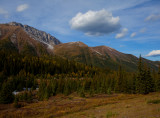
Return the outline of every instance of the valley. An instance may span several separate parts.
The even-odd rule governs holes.
[[[114,117],[118,118],[127,117],[142,117],[146,118],[155,117],[160,117],[160,98],[160,65],[159,61],[153,61],[143,58],[140,54],[139,58],[131,54],[125,54],[107,46],[99,46],[91,47],[80,41],[74,42],[63,43],[53,36],[43,31],[39,30],[27,25],[22,25],[21,23],[11,22],[4,24],[0,24],[0,117],[5,118],[11,117],[20,118],[52,118],[56,117],[69,118],[71,117],[76,118],[89,118],[87,117],[96,118],[107,118]]]
[[[160,26],[160,0],[0,0],[0,118],[160,118]]]

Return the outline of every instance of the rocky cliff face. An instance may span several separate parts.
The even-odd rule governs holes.
[[[27,34],[32,38],[41,42],[48,45],[50,47],[48,48],[53,48],[54,45],[57,45],[62,43],[57,39],[49,34],[43,31],[38,30],[32,27],[27,25],[23,25],[19,23],[13,22],[11,22],[7,24],[10,24],[8,25],[14,26],[18,26],[22,27]]]

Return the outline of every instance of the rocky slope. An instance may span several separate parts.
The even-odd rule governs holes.
[[[32,27],[27,25],[23,25],[19,23],[13,22],[8,23],[9,25],[14,26],[18,26],[22,27],[27,34],[32,38],[41,42],[52,46],[53,44],[53,46],[61,43],[59,40],[47,33],[43,31],[38,30]]]
[[[36,29],[27,25],[23,25],[19,23],[13,22],[5,24],[0,24],[0,40],[1,44],[0,49],[6,46],[2,46],[2,44],[5,45],[3,44],[7,45],[7,43],[12,43],[19,52],[20,53],[28,53],[28,54],[32,53],[32,55],[39,55],[52,53],[53,47],[58,44],[61,44],[61,42],[57,39],[49,34],[46,33],[42,31]]]

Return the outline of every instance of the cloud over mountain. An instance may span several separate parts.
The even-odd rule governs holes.
[[[97,11],[91,11],[91,10],[83,14],[84,13],[79,13],[74,17],[70,20],[70,24],[72,29],[78,30],[83,32],[87,35],[97,36],[101,35],[105,35],[116,31],[120,29],[121,25],[120,24],[120,19],[117,15],[117,17],[113,17],[112,13],[109,12],[104,9],[103,10]]]
[[[145,55],[149,57],[152,56],[160,56],[160,50],[154,50],[150,52],[149,53],[149,54]]]
[[[120,33],[117,34],[115,38],[122,38],[128,33],[128,29],[127,28],[123,28]]]
[[[28,4],[21,4],[23,5],[19,5],[16,10],[18,11],[16,12],[21,12],[25,10],[29,7]]]

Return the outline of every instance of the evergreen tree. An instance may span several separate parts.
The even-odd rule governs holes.
[[[147,81],[145,83],[146,89],[145,93],[153,92],[154,90],[154,86],[153,79],[151,75],[150,68],[146,68],[145,72],[146,74],[145,78],[146,77],[145,81]]]
[[[155,81],[155,85],[156,91],[160,91],[160,65],[159,63],[159,68],[158,75]]]
[[[40,82],[38,94],[39,100],[43,100],[45,98],[46,92],[45,94],[47,85],[46,82],[43,80],[40,81]]]
[[[138,63],[138,74],[136,80],[136,93],[146,94],[145,93],[145,73],[142,66],[142,59],[141,55],[140,55]]]
[[[124,88],[123,83],[123,74],[121,66],[119,66],[117,79],[116,80],[115,87],[115,91],[118,92],[123,92]]]
[[[48,100],[50,96],[50,87],[48,86],[46,86],[44,90],[43,100]]]
[[[4,72],[0,72],[0,91],[2,86],[2,85],[5,80],[7,80],[7,78],[4,74]]]
[[[81,95],[79,96],[84,98],[85,97],[85,93],[83,88],[81,89],[79,94]]]
[[[68,80],[70,79],[66,80],[65,80],[64,93],[65,95],[69,95],[71,92],[71,84],[70,86],[71,82],[71,81]]]
[[[142,63],[142,59],[140,55],[138,66],[138,75],[136,81],[136,92],[139,93],[144,94],[148,94],[148,93],[153,91],[154,84],[153,83],[153,78],[151,77],[151,73],[149,68],[148,68],[146,64],[143,68]]]
[[[19,101],[17,96],[15,96],[14,103],[14,107],[16,108],[20,108],[21,106],[22,105],[17,102]]]
[[[12,93],[11,84],[8,82],[5,83],[5,81],[2,86],[2,88],[0,92],[0,103],[4,103],[4,104],[13,102],[14,98],[13,94]]]
[[[50,87],[51,85],[51,95],[55,96],[57,92],[57,85],[58,87],[57,81],[58,80],[55,79],[51,80],[51,81],[49,85]]]

